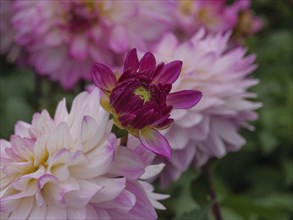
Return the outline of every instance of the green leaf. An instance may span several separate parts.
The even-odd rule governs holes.
[[[111,131],[115,134],[117,138],[121,138],[127,135],[128,133],[126,129],[121,129],[114,124]]]
[[[257,216],[268,220],[272,220],[281,219],[279,220],[285,219],[286,214],[279,209],[275,207],[268,207],[263,205],[262,203],[254,201],[250,198],[242,196],[231,196],[229,197],[228,197],[223,201],[221,205],[224,207],[229,208],[237,213],[246,219],[251,219],[252,216]]]
[[[283,161],[282,165],[284,177],[284,181],[286,186],[288,186],[293,185],[293,161],[288,159],[287,159]]]

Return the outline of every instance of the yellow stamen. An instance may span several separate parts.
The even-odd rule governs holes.
[[[151,96],[150,92],[145,88],[145,87],[141,86],[139,87],[134,90],[134,94],[140,96],[140,97],[144,102],[144,103],[150,100]]]

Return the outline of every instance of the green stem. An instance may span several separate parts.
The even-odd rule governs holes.
[[[220,205],[217,198],[217,194],[215,189],[211,172],[210,168],[208,162],[203,168],[204,176],[205,174],[209,187],[210,194],[213,201],[213,213],[215,217],[216,220],[222,220],[221,209],[220,210]]]

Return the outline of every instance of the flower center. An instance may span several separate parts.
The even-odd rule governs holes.
[[[145,87],[141,86],[139,87],[134,90],[134,94],[140,97],[144,102],[145,103],[150,100],[151,96],[150,92],[145,88]]]
[[[179,10],[185,15],[190,15],[192,11],[192,6],[193,2],[191,1],[179,1]]]
[[[67,14],[67,16],[69,24],[69,28],[71,32],[77,33],[84,32],[91,28],[94,25],[98,23],[98,17],[96,12],[95,11],[95,6],[93,1],[81,2],[83,1],[79,2],[76,2],[72,3],[71,7]]]

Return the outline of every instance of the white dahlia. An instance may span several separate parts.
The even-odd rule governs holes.
[[[157,217],[154,207],[163,208],[156,200],[166,198],[162,195],[155,196],[147,183],[137,179],[152,176],[143,160],[139,157],[135,151],[125,147],[118,146],[116,137],[111,131],[112,123],[109,119],[109,114],[103,110],[99,103],[99,91],[95,89],[90,93],[84,92],[78,95],[73,102],[71,110],[68,114],[65,100],[61,101],[58,105],[54,118],[50,117],[49,113],[45,110],[40,113],[34,114],[31,124],[24,122],[18,122],[15,127],[15,132],[8,141],[2,139],[0,143],[1,155],[1,191],[0,204],[1,218],[7,219],[118,219],[153,219]]]

